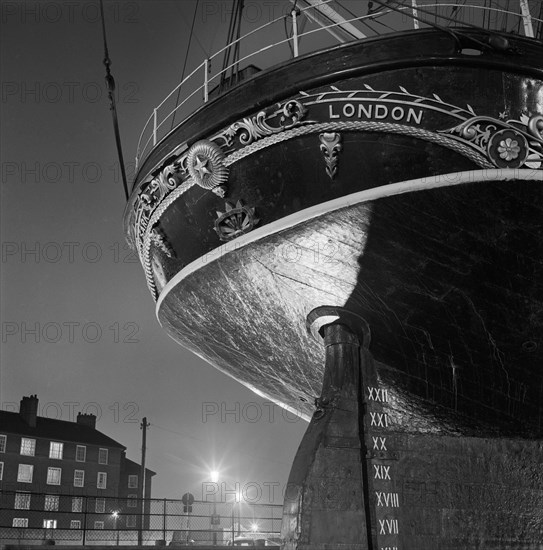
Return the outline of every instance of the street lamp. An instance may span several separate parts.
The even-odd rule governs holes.
[[[117,525],[117,521],[119,516],[119,512],[118,511],[114,511],[113,513],[112,511],[112,517],[114,520],[114,526],[116,533],[116,545],[119,546],[119,531]]]
[[[216,492],[214,492],[213,499],[213,513],[211,522],[213,531],[213,545],[217,546],[217,519],[216,496]],[[219,480],[219,473],[217,470],[212,470],[210,473],[211,482],[217,484]]]

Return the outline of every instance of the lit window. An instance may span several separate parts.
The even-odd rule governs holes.
[[[4,453],[6,449],[7,437],[6,435],[0,435],[0,453]]]
[[[74,476],[73,485],[76,487],[83,487],[84,485],[84,477],[85,471],[83,470],[75,470],[74,472]]]
[[[24,509],[29,510],[30,508],[31,493],[22,493],[18,492],[15,495],[14,509]]]
[[[71,520],[70,523],[70,529],[80,529],[81,527],[81,521],[79,520]]]
[[[57,468],[49,467],[48,470],[47,477],[47,481],[46,483],[50,485],[60,485],[61,481],[61,472],[62,472],[61,468]]]
[[[57,495],[46,495],[45,498],[44,510],[47,511],[58,511],[59,505],[59,496]]]
[[[72,506],[71,511],[74,512],[82,512],[83,510],[83,498],[81,497],[73,497],[72,500]]]
[[[136,475],[129,475],[128,478],[128,488],[137,488],[138,486],[138,476]]]
[[[30,456],[34,456],[35,454],[35,447],[36,441],[35,439],[25,438],[21,438],[21,443],[20,454],[23,455]]]
[[[107,485],[107,473],[103,472],[98,472],[97,479],[97,488],[102,489],[106,489]]]
[[[129,527],[136,527],[136,516],[134,515],[128,515],[126,521],[126,526]]]
[[[50,447],[49,458],[54,459],[62,459],[63,455],[63,443],[55,442],[50,442]]]
[[[104,513],[105,511],[105,499],[101,498],[97,498],[95,502],[95,512],[98,513]]]
[[[102,448],[99,449],[98,463],[101,464],[108,464],[108,449]]]
[[[57,520],[55,519],[44,519],[43,522],[43,528],[46,529],[56,529],[57,527]]]
[[[14,518],[12,524],[13,527],[18,527],[27,528],[28,526],[28,518]]]
[[[104,522],[102,521],[95,521],[94,524],[94,529],[104,529]]]
[[[33,466],[25,464],[19,464],[17,481],[25,483],[32,483],[33,473]]]
[[[76,455],[75,460],[78,462],[85,462],[86,460],[86,446],[78,445],[76,447]]]
[[[132,508],[134,507],[137,507],[137,495],[133,494],[130,494],[128,495],[127,506]]]
[[[4,464],[3,462],[0,462],[0,482],[3,478],[3,474]]]

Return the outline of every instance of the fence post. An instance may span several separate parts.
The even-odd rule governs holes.
[[[87,519],[87,515],[88,497],[84,495],[84,504],[85,502],[84,508],[83,529],[83,540],[82,542],[84,546],[86,543],[86,539]]]
[[[206,58],[203,63],[204,69],[204,102],[208,103],[208,96],[209,76],[208,74],[209,70],[209,60],[210,59]]]
[[[298,57],[299,53],[298,46],[298,34],[297,17],[298,13],[300,13],[295,7],[291,12],[292,19],[293,35],[292,37],[293,41],[293,54],[295,58]]]
[[[166,541],[166,498],[164,498],[163,501],[163,540]]]

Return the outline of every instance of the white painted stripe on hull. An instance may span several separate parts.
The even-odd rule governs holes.
[[[514,180],[543,182],[543,171],[534,169],[484,169],[431,176],[389,184],[361,191],[310,207],[265,225],[222,245],[190,263],[172,278],[163,289],[157,301],[156,308],[157,320],[161,304],[170,291],[186,277],[211,262],[219,259],[223,256],[268,236],[290,228],[328,213],[351,206],[406,193],[443,187],[450,187],[470,183],[490,181],[507,181]]]

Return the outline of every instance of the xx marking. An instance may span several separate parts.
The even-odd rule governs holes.
[[[386,443],[386,437],[373,437],[372,435],[373,445],[373,449],[376,450],[387,450]]]

